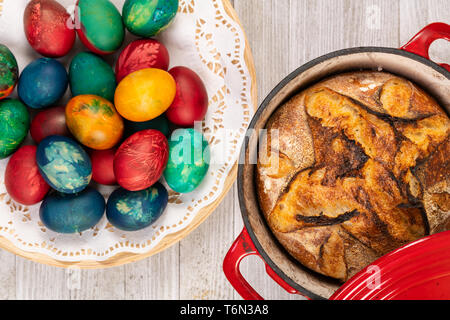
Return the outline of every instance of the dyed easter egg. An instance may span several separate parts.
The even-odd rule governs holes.
[[[196,189],[202,182],[209,168],[210,156],[210,149],[207,141],[201,133],[191,128],[187,129],[181,129],[174,131],[169,142],[169,158],[167,166],[164,172],[165,179],[170,188],[179,193],[189,193]]]
[[[100,221],[104,214],[105,210],[105,198],[96,190],[91,188],[87,188],[83,191],[76,194],[53,193],[48,195],[41,204],[40,211],[40,218],[42,223],[49,229],[55,232],[68,234],[73,233],[79,233],[95,226]]]
[[[30,146],[24,146],[17,150],[9,160],[5,172],[5,183],[6,189],[11,198],[24,205],[33,205],[43,200],[43,199],[50,189],[50,187],[44,180],[39,171],[36,161],[36,155],[37,147],[29,145]]]
[[[57,102],[61,98],[63,97],[68,85],[68,76],[65,68],[61,63],[54,59],[44,58],[40,58],[29,64],[23,71],[20,77],[18,87],[18,93],[21,100],[28,106],[35,109],[45,108]]]
[[[36,143],[40,143],[43,139],[49,136],[53,135],[70,136],[69,130],[66,124],[65,107],[60,106],[47,109],[39,112],[33,119],[31,123],[30,133],[33,139]]]
[[[107,0],[78,0],[77,6],[78,10],[75,10],[76,21],[80,22],[80,28],[76,29],[82,43],[90,50],[95,53],[103,55],[110,54],[119,49],[123,42],[125,34],[125,30],[120,12],[117,9],[111,1]]]
[[[75,42],[76,36],[75,28],[71,24],[72,21],[70,15],[63,6],[56,1],[52,0],[32,0],[27,5],[24,12],[24,29],[26,37],[32,48],[44,56],[49,57],[61,57],[66,55],[72,48]]]
[[[178,0],[127,0],[123,7],[122,14],[125,25],[130,32],[136,35],[144,37],[151,37],[168,27],[169,23],[173,20],[178,10]]]
[[[167,163],[168,155],[168,143],[166,137],[159,131],[150,129],[138,132],[127,139],[124,142],[119,148],[115,156],[114,163],[114,171],[118,184],[129,191],[138,191],[143,190],[153,185],[161,177]]]
[[[199,76],[195,72],[188,68],[184,67],[174,67],[169,72],[176,81],[176,95],[174,101],[167,111],[166,114],[169,120],[173,123],[180,126],[189,127],[194,125],[194,122],[203,120],[208,110],[208,96],[207,91],[203,82]]]
[[[159,131],[167,137],[169,136],[170,130],[169,123],[164,113],[162,115],[152,120],[144,122],[134,122],[127,120],[124,121],[125,126],[124,137],[128,138],[130,136],[140,131],[150,129],[154,129]]]
[[[98,150],[104,150],[112,148],[119,142],[122,137],[124,126],[123,121],[119,114],[115,110],[114,105],[107,100],[95,95],[81,95],[75,97],[70,100],[66,107],[66,119],[67,125],[70,131],[76,138],[80,142],[87,147]]]
[[[86,188],[90,182],[92,173],[92,167],[90,159],[88,155],[81,146],[71,139],[63,136],[55,136],[46,137],[38,146],[36,157],[37,163],[41,174],[47,183],[54,189],[60,192],[70,194],[78,193]]]
[[[17,62],[14,56],[10,50],[4,45],[0,44],[0,100],[4,99],[10,95],[14,89],[18,81],[19,77],[19,71]]]
[[[115,105],[119,113],[125,118],[131,121],[138,122],[142,122],[154,119],[164,113],[172,103],[174,99],[176,91],[176,83],[172,76],[166,71],[154,68],[147,68],[131,73],[120,82],[115,93]]]
[[[155,68],[167,71],[170,63],[169,53],[166,47],[158,41],[153,39],[140,39],[132,42],[123,49],[117,61],[115,70],[116,78],[118,83],[129,74],[136,71],[147,68]]]
[[[96,95],[104,98],[110,101],[113,101],[116,87],[116,81],[114,72],[110,65],[101,58],[94,54],[86,52],[81,52],[72,59],[69,70],[70,87],[73,96],[88,94]]]
[[[15,151],[27,136],[30,125],[30,117],[27,109],[19,100],[13,99],[0,100],[0,159],[6,158]]]
[[[91,159],[92,167],[92,180],[100,184],[105,185],[113,185],[117,183],[115,178],[114,169],[113,165],[116,151],[116,149],[109,149],[107,150],[92,150],[89,154]]]
[[[137,231],[145,228],[151,225],[163,214],[168,202],[168,192],[162,184],[156,183],[151,187],[141,191],[133,192],[120,188],[112,193],[107,202],[106,213],[107,218],[110,223],[117,228],[126,231]]]

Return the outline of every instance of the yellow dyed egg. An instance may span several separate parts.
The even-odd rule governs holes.
[[[69,129],[76,139],[84,145],[95,150],[104,150],[112,148],[119,142],[122,137],[124,129],[124,125],[123,120],[117,112],[113,104],[101,97],[93,95],[79,95],[70,100],[66,107],[66,122]]]
[[[176,91],[176,83],[172,76],[166,71],[154,68],[147,68],[131,73],[120,82],[115,93],[115,105],[119,113],[128,120],[136,122],[142,122],[154,119],[164,113],[171,105],[175,97]]]

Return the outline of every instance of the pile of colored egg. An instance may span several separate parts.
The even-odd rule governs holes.
[[[12,199],[26,206],[40,203],[40,219],[46,227],[58,233],[78,233],[93,227],[105,216],[113,226],[126,231],[140,230],[153,224],[165,211],[168,201],[168,192],[161,180],[177,193],[193,192],[202,182],[208,172],[210,156],[208,143],[202,134],[192,128],[195,122],[203,120],[208,109],[208,94],[200,77],[193,71],[185,67],[170,68],[169,50],[160,42],[150,38],[169,26],[178,11],[178,0],[126,0],[121,14],[110,0],[78,0],[74,15],[75,21],[56,0],[31,0],[24,11],[24,30],[31,47],[44,57],[31,62],[20,74],[14,54],[4,45],[0,43],[0,160],[10,156],[5,173],[5,185]],[[126,30],[143,38],[127,44],[120,54],[114,69],[100,56],[116,52],[123,44]],[[76,33],[89,52],[78,53],[67,66],[54,59],[68,54],[74,45]],[[107,202],[91,182],[104,185],[118,185]],[[72,97],[66,106],[58,105],[70,85]],[[21,146],[29,131],[36,145]],[[7,98],[17,85],[19,99]],[[27,107],[38,110],[32,121]]]

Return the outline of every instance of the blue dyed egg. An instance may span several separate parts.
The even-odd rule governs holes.
[[[156,183],[151,187],[141,191],[133,192],[120,188],[112,193],[108,200],[106,211],[107,218],[112,225],[119,229],[126,231],[136,231],[147,227],[154,223],[163,213],[168,203],[168,192],[162,184]]]
[[[79,193],[70,195],[61,193],[54,193],[47,196],[42,203],[40,209],[40,219],[45,226],[51,230],[60,233],[78,233],[93,227],[100,221],[103,216],[105,209],[105,201],[102,195],[96,189],[88,188]]]
[[[68,86],[68,76],[65,68],[61,63],[54,59],[44,58],[40,58],[29,64],[23,71],[20,77],[18,87],[18,93],[21,100],[30,107],[35,109],[39,109],[47,107],[57,102],[61,98],[62,98]]]
[[[165,179],[170,188],[179,193],[189,193],[196,189],[201,183],[206,175],[209,168],[210,158],[210,150],[208,142],[201,133],[191,128],[187,129],[179,129],[174,131],[169,141],[169,159],[164,174]]]
[[[80,192],[87,187],[90,182],[92,174],[92,167],[90,159],[87,153],[73,140],[66,137],[53,135],[46,138],[39,144],[36,156],[37,163],[40,171],[43,177],[52,188],[62,193],[72,194]]]

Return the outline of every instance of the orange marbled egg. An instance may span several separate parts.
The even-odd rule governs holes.
[[[98,96],[92,95],[79,95],[70,100],[66,107],[66,122],[68,127],[71,132],[79,142],[88,147],[97,150],[106,150],[114,147],[121,139],[123,134],[124,126],[123,120],[116,110],[113,104],[107,100]]]

